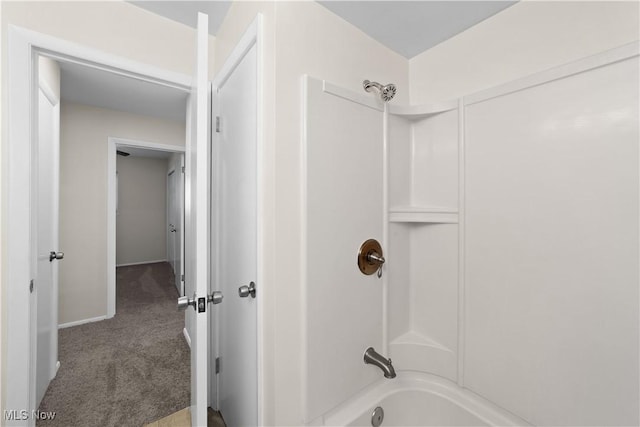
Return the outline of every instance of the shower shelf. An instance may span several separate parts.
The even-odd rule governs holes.
[[[411,120],[418,120],[426,118],[449,111],[459,108],[457,100],[444,102],[420,105],[410,105],[406,106],[394,104],[389,104],[389,112],[392,114],[404,117]]]
[[[426,336],[414,331],[409,331],[391,341],[389,345],[416,345],[430,347],[446,352],[451,352],[451,350],[445,346],[438,342]]]
[[[406,206],[399,207],[392,207],[389,211],[389,222],[410,223],[432,223],[453,224],[458,223],[458,213],[457,209],[440,207],[428,207]]]

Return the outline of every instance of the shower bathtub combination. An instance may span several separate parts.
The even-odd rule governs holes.
[[[404,87],[365,80],[362,88],[345,88],[306,75],[303,79],[303,261],[302,272],[303,326],[303,410],[306,426],[639,425],[638,330],[628,326],[637,322],[637,281],[637,240],[638,220],[638,43],[633,43],[451,101],[420,105],[402,105],[398,98]]]

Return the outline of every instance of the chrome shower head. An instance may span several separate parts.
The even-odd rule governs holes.
[[[368,80],[363,80],[363,86],[366,92],[371,92],[374,87],[380,92],[380,96],[383,101],[386,102],[390,101],[395,96],[396,92],[396,86],[393,84],[388,84],[384,86],[377,82],[372,82]]]

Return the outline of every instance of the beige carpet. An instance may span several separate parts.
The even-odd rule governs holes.
[[[131,426],[140,427],[187,407],[190,403],[190,378],[189,349],[183,337],[184,313],[177,311],[177,294],[170,266],[166,262],[117,268],[117,301],[116,316],[109,320],[63,329],[59,333],[59,358],[61,366],[56,377],[51,383],[40,406],[40,411],[56,411],[55,420],[39,421],[36,425],[49,427],[98,426]]]

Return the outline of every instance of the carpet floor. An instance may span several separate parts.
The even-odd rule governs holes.
[[[47,390],[39,409],[43,411],[56,411],[55,419],[38,421],[37,426],[55,427],[92,426],[141,426],[190,406],[190,353],[183,335],[184,313],[177,310],[177,293],[171,268],[167,262],[117,268],[117,288],[116,315],[111,319],[59,330],[59,360],[61,365],[56,376]]]

